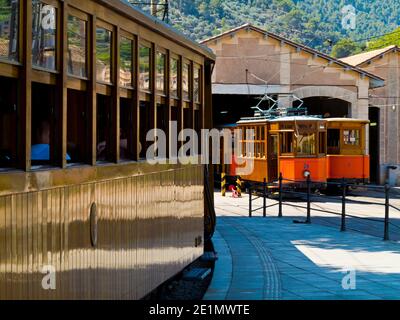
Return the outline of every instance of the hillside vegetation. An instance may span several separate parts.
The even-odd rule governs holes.
[[[400,31],[381,40],[378,36],[391,32],[400,26],[400,7],[399,0],[309,0],[170,0],[170,23],[185,34],[196,40],[201,40],[248,22],[267,30],[312,47],[318,50],[340,56],[356,53],[366,49],[372,49],[391,44],[393,40],[398,43],[400,38]],[[356,10],[356,27],[353,31],[345,29],[342,25],[343,14],[342,10],[345,5],[352,5]]]

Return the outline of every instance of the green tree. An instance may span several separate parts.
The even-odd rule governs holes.
[[[367,43],[367,49],[370,50],[374,50],[383,48],[391,45],[395,45],[400,46],[400,28],[397,28],[392,32],[386,35],[379,38],[373,40]]]
[[[341,39],[333,46],[331,54],[333,57],[340,58],[346,57],[352,55],[359,53],[363,51],[363,47],[358,44],[350,39]]]

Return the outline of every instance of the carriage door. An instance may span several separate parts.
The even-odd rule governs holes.
[[[270,134],[268,140],[268,178],[269,182],[278,180],[278,135],[276,134]]]

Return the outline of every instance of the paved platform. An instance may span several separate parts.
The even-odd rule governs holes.
[[[305,216],[293,209],[285,208],[284,212],[290,217],[277,218],[272,207],[269,211],[269,216],[265,218],[258,216],[251,218],[247,217],[248,199],[245,195],[243,199],[222,198],[217,192],[215,196],[218,222],[214,243],[218,256],[212,282],[204,300],[253,300],[276,299],[293,300],[337,299],[341,300],[354,299],[400,299],[400,243],[395,241],[384,242],[379,236],[366,235],[360,232],[340,232],[337,225],[325,225],[317,222],[310,225],[293,223],[293,217]],[[373,211],[372,215],[381,214]]]

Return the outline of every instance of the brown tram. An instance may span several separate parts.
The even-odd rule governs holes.
[[[211,127],[211,69],[215,57],[209,50],[186,38],[166,25],[134,8],[125,1],[113,0],[1,0],[0,41],[0,299],[140,299],[203,254],[205,205],[204,186],[204,167],[200,165],[150,165],[144,159],[147,145],[146,132],[153,128],[163,128],[172,144],[169,121],[177,121],[178,129],[191,128],[197,130]],[[48,288],[43,288],[43,279],[50,270],[54,271],[55,284]]]
[[[237,157],[237,163],[244,163],[246,159],[254,162],[254,168],[251,174],[242,176],[243,180],[262,182],[265,177],[268,182],[276,182],[281,172],[285,183],[295,186],[304,186],[307,176],[311,177],[312,182],[320,187],[326,187],[326,182],[338,182],[345,178],[348,182],[364,184],[369,182],[369,157],[366,147],[366,128],[370,121],[357,119],[337,118],[325,119],[309,116],[283,116],[285,117],[268,118],[256,117],[242,120],[238,122],[237,128],[242,130],[242,135],[246,137],[246,131],[251,129],[254,134],[254,140],[242,140],[242,154]],[[241,166],[233,165],[230,171],[230,175],[236,175],[236,169]],[[248,147],[249,143],[253,144],[252,149]]]

